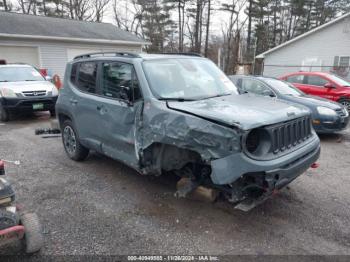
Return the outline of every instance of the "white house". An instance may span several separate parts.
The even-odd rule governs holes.
[[[350,12],[344,15],[327,23],[297,37],[265,52],[255,57],[258,59],[263,59],[263,75],[277,77],[290,73],[298,71],[318,71],[333,72],[350,80]]]
[[[128,32],[119,29],[111,24],[90,22],[67,19],[38,16],[6,12],[0,12],[0,60],[5,60],[9,63],[27,63],[39,68],[47,69],[53,74],[57,74],[63,78],[66,63],[74,58],[74,57],[85,53],[107,51],[141,52],[143,47],[148,43],[134,35]]]

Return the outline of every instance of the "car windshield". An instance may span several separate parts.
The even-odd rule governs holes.
[[[171,58],[165,59],[146,61],[143,64],[146,75],[153,93],[160,99],[197,100],[233,94],[238,94],[236,87],[228,78],[215,64],[210,61],[205,59],[177,58]]]
[[[275,79],[264,79],[264,80],[267,84],[271,86],[275,89],[281,94],[283,95],[298,96],[303,96],[304,94],[303,92],[296,88],[291,84],[284,81],[279,80]]]
[[[0,67],[0,82],[9,82],[30,81],[43,81],[45,80],[41,74],[35,69],[31,67],[14,67],[10,66],[8,67]]]
[[[330,73],[329,77],[331,80],[338,84],[342,86],[350,87],[350,82],[347,80],[338,76],[331,74]]]

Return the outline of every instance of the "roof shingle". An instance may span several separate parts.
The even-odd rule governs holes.
[[[138,42],[136,43],[145,44],[146,42],[142,39],[129,32],[124,31],[109,23],[101,23],[81,21],[76,20],[59,18],[40,16],[30,15],[0,11],[0,34],[19,35],[42,36],[52,37],[73,38],[98,40],[121,41]]]

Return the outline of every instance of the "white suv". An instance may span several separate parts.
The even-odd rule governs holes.
[[[9,64],[5,65],[0,65],[0,121],[8,121],[10,113],[34,111],[50,111],[51,116],[55,115],[55,106],[58,95],[58,90],[53,84],[42,76],[39,71],[30,65],[20,64]]]

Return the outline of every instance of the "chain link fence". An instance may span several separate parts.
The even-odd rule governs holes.
[[[254,74],[275,77],[280,77],[287,74],[301,71],[306,72],[320,72],[331,73],[336,75],[349,81],[350,81],[350,66],[328,66],[306,65],[282,65],[264,64],[255,66]]]

